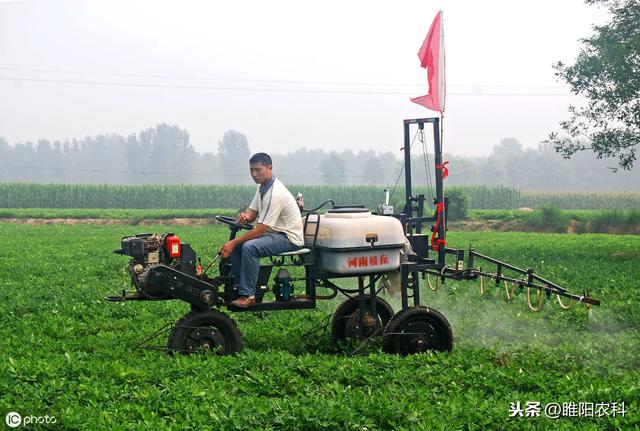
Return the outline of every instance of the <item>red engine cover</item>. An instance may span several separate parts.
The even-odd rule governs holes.
[[[181,253],[181,249],[180,238],[174,235],[166,237],[165,242],[166,247],[169,252],[170,257],[175,258],[180,257]]]

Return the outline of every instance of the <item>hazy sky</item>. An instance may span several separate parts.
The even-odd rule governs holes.
[[[416,54],[438,9],[443,9],[447,67],[448,95],[445,122],[445,151],[463,155],[486,155],[503,137],[515,137],[528,147],[536,147],[566,116],[567,105],[577,100],[555,79],[551,65],[558,60],[571,62],[579,50],[579,38],[589,36],[592,24],[606,21],[606,12],[577,0],[499,1],[340,1],[313,2],[297,1],[100,1],[0,1],[0,135],[12,143],[43,138],[62,140],[113,132],[125,135],[165,122],[187,129],[198,152],[216,151],[219,138],[230,128],[246,133],[253,151],[286,152],[305,146],[310,148],[397,151],[402,143],[402,119],[436,115],[408,99],[427,93],[426,71],[420,68]]]

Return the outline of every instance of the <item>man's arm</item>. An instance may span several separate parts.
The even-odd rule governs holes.
[[[245,234],[241,236],[229,241],[222,246],[219,252],[222,258],[228,258],[232,253],[236,246],[241,246],[245,242],[259,237],[265,234],[268,230],[268,226],[259,222],[254,228]]]

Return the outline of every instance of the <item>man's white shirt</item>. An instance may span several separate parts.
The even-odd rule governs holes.
[[[259,213],[255,222],[264,224],[269,227],[271,231],[278,232],[284,232],[292,243],[299,246],[304,246],[303,225],[299,208],[293,196],[282,182],[275,178],[271,187],[261,197],[260,186],[259,186],[249,208]]]

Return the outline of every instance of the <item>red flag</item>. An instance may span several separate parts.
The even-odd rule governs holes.
[[[418,53],[421,63],[421,67],[426,68],[428,73],[428,78],[429,90],[428,95],[410,99],[413,102],[419,104],[429,109],[443,113],[445,109],[446,90],[445,75],[445,62],[444,35],[442,21],[442,11],[439,11],[433,21],[426,37]]]

